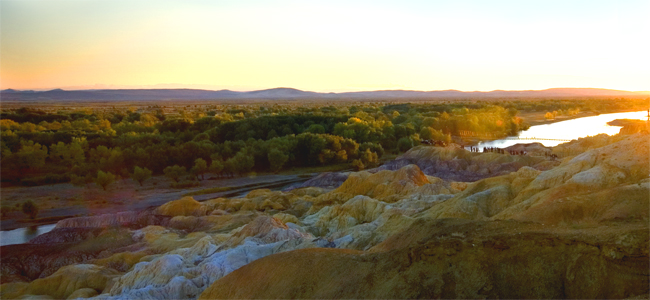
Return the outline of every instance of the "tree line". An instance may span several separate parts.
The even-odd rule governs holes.
[[[495,136],[507,136],[529,127],[518,115],[518,108],[539,104],[522,102],[504,102],[497,105],[493,103],[469,102],[461,103],[338,104],[323,107],[266,105],[240,105],[227,107],[207,106],[201,108],[183,107],[168,111],[158,106],[145,109],[113,110],[87,108],[83,110],[47,112],[42,110],[22,108],[2,111],[0,123],[2,147],[2,180],[25,185],[35,185],[62,182],[70,182],[81,185],[92,182],[105,187],[117,178],[130,177],[141,183],[153,175],[165,174],[181,186],[182,178],[191,177],[194,181],[202,179],[207,172],[221,176],[240,176],[251,171],[264,172],[277,172],[288,168],[338,164],[348,164],[357,169],[373,167],[386,152],[396,153],[405,151],[425,140],[450,142],[460,132],[489,133]],[[544,110],[558,106],[565,111],[573,111],[578,107],[563,107],[567,102],[542,102]]]

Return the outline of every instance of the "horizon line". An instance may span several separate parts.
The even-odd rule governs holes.
[[[520,92],[541,91],[565,89],[578,89],[601,90],[637,93],[650,93],[650,90],[645,90],[635,91],[615,89],[590,87],[557,87],[542,89],[531,89],[515,90],[497,89],[484,91],[478,90],[464,90],[452,89],[430,90],[400,89],[357,90],[353,91],[335,92],[319,92],[289,87],[279,87],[258,89],[246,90],[236,90],[224,88],[220,89],[181,87],[154,87],[160,85],[174,85],[172,84],[158,84],[150,87],[104,87],[100,88],[84,87],[43,88],[31,89],[17,89],[9,88],[0,90],[3,92],[10,90],[22,92],[30,91],[39,92],[44,92],[60,90],[63,91],[79,91],[120,90],[188,90],[219,91],[229,91],[242,93],[282,89],[290,89],[305,92],[309,92],[327,94],[360,93],[365,92],[388,92],[393,91],[416,92],[441,92],[452,91],[466,93],[478,93],[501,92]]]

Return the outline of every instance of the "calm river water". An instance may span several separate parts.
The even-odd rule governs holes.
[[[602,134],[614,135],[618,133],[621,127],[607,125],[608,122],[618,119],[632,119],[647,120],[647,111],[636,111],[638,112],[615,113],[579,118],[555,123],[533,126],[527,130],[519,133],[518,138],[526,138],[526,140],[510,139],[504,139],[482,142],[477,145],[481,151],[483,147],[492,147],[505,148],[520,143],[531,143],[538,142],[548,147],[556,146],[566,141],[544,140],[542,139],[548,139],[571,140],[584,137]],[[540,138],[540,140],[528,139],[529,138]]]
[[[5,231],[0,231],[0,246],[25,243],[37,236],[44,233],[51,231],[57,224],[49,224],[47,225],[35,226]]]

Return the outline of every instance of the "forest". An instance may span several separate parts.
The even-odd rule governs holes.
[[[67,182],[81,186],[94,182],[103,187],[120,178],[131,178],[141,183],[154,175],[165,175],[176,182],[177,187],[193,186],[207,173],[231,177],[254,172],[279,172],[286,169],[346,163],[357,170],[376,166],[383,154],[404,152],[425,140],[447,143],[458,140],[459,135],[487,136],[497,138],[516,134],[529,126],[520,113],[545,112],[547,118],[584,111],[603,113],[647,108],[647,99],[616,99],[596,100],[582,99],[543,99],[532,101],[483,101],[353,102],[342,101],[326,105],[318,104],[275,103],[217,104],[208,101],[198,104],[183,105],[155,104],[148,102],[135,103],[129,107],[105,105],[69,107],[49,106],[3,108],[0,117],[3,184],[31,186]]]

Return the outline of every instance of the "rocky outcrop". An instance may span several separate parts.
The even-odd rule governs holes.
[[[65,227],[61,228],[56,228],[46,233],[40,235],[33,239],[28,242],[30,244],[47,244],[70,243],[76,243],[81,242],[85,240],[94,238],[103,232],[105,228],[95,227],[73,227],[71,228]]]
[[[523,167],[519,171],[506,175],[481,180],[468,185],[466,189],[449,200],[433,206],[427,211],[427,215],[434,218],[460,218],[478,220],[486,220],[501,212],[512,205],[515,197],[522,190],[542,172],[528,167]]]
[[[555,161],[542,157],[513,156],[493,153],[471,153],[458,148],[418,147],[393,165],[400,168],[350,173],[343,184],[330,191],[315,186],[287,191],[255,190],[240,198],[220,198],[199,202],[187,197],[141,213],[118,214],[66,220],[54,230],[25,244],[2,247],[2,281],[11,283],[0,286],[2,298],[92,297],[96,299],[137,299],[252,298],[412,298],[625,298],[648,294],[648,225],[650,146],[648,135],[638,134],[624,137],[584,139],[568,146],[585,150]],[[408,159],[439,162],[435,170],[453,169],[456,175],[486,172],[487,177],[473,182],[454,181],[425,174],[416,164],[407,164]],[[93,264],[93,274],[87,272],[88,282],[61,268],[78,263]],[[97,285],[94,273],[99,273],[107,279]]]
[[[73,233],[68,229],[60,230],[56,229],[43,238],[36,238],[34,243],[11,245],[1,247],[2,257],[1,264],[2,283],[13,282],[24,282],[46,277],[51,275],[61,268],[68,265],[84,263],[104,255],[108,256],[113,253],[125,251],[124,247],[134,244],[131,233],[124,229],[75,228]],[[64,237],[57,236],[62,233]]]
[[[350,174],[347,180],[338,188],[333,191],[332,194],[338,194],[345,198],[350,199],[358,195],[363,195],[387,202],[393,202],[397,200],[401,197],[413,191],[419,187],[430,183],[428,177],[415,165],[407,165],[396,171],[390,171],[386,170],[375,173],[370,173],[364,171]]]
[[[606,123],[611,126],[623,126],[618,133],[623,135],[627,134],[633,134],[641,132],[647,133],[650,129],[650,122],[641,120],[631,119],[618,119]]]
[[[98,293],[95,289],[89,288],[80,288],[72,293],[66,298],[69,299],[89,298],[96,296]]]
[[[648,224],[637,224],[603,233],[601,228],[570,232],[518,222],[486,222],[422,219],[400,234],[395,235],[368,252],[334,249],[310,249],[291,251],[263,258],[249,264],[217,281],[200,295],[199,299],[245,299],[278,298],[320,299],[343,298],[367,299],[374,298],[508,298],[512,299],[535,298],[623,298],[648,293]]]
[[[650,192],[648,135],[638,134],[623,138],[608,138],[608,143],[565,160],[557,167],[543,171],[524,166],[511,173],[477,181],[455,195],[423,195],[414,189],[402,194],[394,204],[385,205],[370,218],[360,221],[342,207],[379,200],[385,188],[365,187],[365,183],[375,183],[369,175],[350,175],[349,184],[316,199],[330,199],[327,205],[301,221],[316,234],[328,237],[330,244],[355,249],[369,249],[363,252],[335,249],[311,249],[291,251],[261,259],[236,271],[216,282],[201,295],[201,299],[224,298],[535,298],[625,298],[648,293],[648,199]],[[390,223],[399,229],[379,238],[384,241],[376,245],[368,241],[368,236]],[[502,155],[490,153],[470,159],[490,161],[509,159]],[[377,198],[356,198],[354,202],[344,196],[356,193]],[[256,287],[245,289],[238,286],[242,282],[256,282]],[[301,271],[300,265],[314,266],[319,272]],[[439,156],[446,158],[457,150],[443,149]],[[583,140],[580,147],[588,147],[588,140]],[[361,209],[363,213],[376,211],[372,209]],[[605,143],[597,136],[594,143]]]
[[[223,198],[214,199],[203,202],[210,210],[229,213],[241,211],[255,211],[272,213],[282,211],[295,215],[300,216],[306,212],[311,205],[311,199],[319,195],[323,194],[324,190],[317,188],[303,188],[293,190],[289,192],[276,191],[272,191],[268,189],[264,189],[254,190],[250,192],[243,198],[233,198],[229,199]]]
[[[560,155],[560,157],[564,157],[573,156],[583,153],[589,150],[598,148],[606,146],[622,140],[626,136],[620,135],[611,136],[604,134],[599,134],[599,135],[582,138],[565,143],[559,145],[553,148],[553,153]]]
[[[530,156],[545,156],[552,153],[552,147],[546,147],[540,143],[537,142],[533,143],[520,143],[504,148],[507,154],[511,151],[516,151],[520,153],[524,152]]]
[[[278,214],[274,214],[273,217],[279,220],[283,223],[290,223],[299,224],[300,222],[298,218],[295,215],[283,213],[276,213]]]
[[[183,299],[195,297],[200,291],[192,282],[183,277],[178,275],[182,273],[185,261],[181,255],[173,254],[161,256],[151,262],[143,262],[136,265],[133,270],[122,276],[117,280],[110,290],[111,295],[131,295],[138,298],[157,298],[168,297],[176,299]],[[212,245],[214,249],[217,246]]]
[[[650,145],[648,135],[638,134],[606,146],[590,150],[571,159],[556,168],[541,173],[513,199],[513,205],[494,217],[498,219],[523,219],[535,212],[564,212],[557,216],[547,215],[537,215],[534,219],[558,222],[600,221],[615,217],[624,218],[648,218],[648,210],[639,208],[648,206],[648,189],[647,178],[650,171]],[[617,194],[623,192],[627,194]]]
[[[648,206],[648,180],[639,178],[647,177],[650,153],[647,135],[635,135],[606,146],[590,150],[563,162],[560,166],[543,172],[527,167],[522,167],[519,171],[504,175],[481,180],[470,184],[466,189],[449,200],[431,207],[426,214],[434,218],[462,218],[476,220],[501,219],[516,219],[555,224],[564,223],[597,222],[614,218],[648,218],[648,209],[641,209]]]
[[[47,278],[37,279],[27,284],[19,283],[2,285],[0,296],[4,299],[9,299],[16,298],[21,295],[48,295],[55,299],[65,299],[74,294],[88,293],[88,288],[96,292],[104,290],[109,280],[116,277],[118,273],[111,269],[89,264],[77,264],[63,267]],[[77,291],[81,289],[87,289],[84,291]]]
[[[291,190],[296,189],[308,187],[314,187],[326,189],[334,189],[340,186],[348,177],[348,173],[338,172],[325,172],[318,175],[295,187],[292,187]]]
[[[241,244],[246,239],[252,238],[262,243],[271,243],[284,240],[299,239],[314,239],[311,235],[300,231],[295,228],[291,228],[278,219],[270,216],[260,216],[251,222],[232,235],[232,239],[226,242],[225,245],[234,246]]]
[[[631,220],[647,220],[649,216],[650,180],[646,179],[640,183],[625,185],[601,191],[559,198],[552,194],[538,198],[535,204],[524,210],[519,206],[511,208],[496,216],[495,219],[511,219],[524,220],[548,224],[571,225],[575,224],[596,223],[608,220],[626,219]],[[569,187],[568,185],[556,192],[565,192]]]
[[[341,205],[326,206],[318,212],[309,216],[305,217],[302,223],[306,225],[309,231],[313,232],[318,236],[322,236],[349,228],[358,224],[367,223],[371,222],[378,218],[384,211],[387,204],[363,195],[360,195],[353,198]]]
[[[57,222],[56,228],[75,228],[79,227],[94,228],[119,227],[126,227],[135,229],[144,227],[150,225],[157,225],[166,226],[168,223],[171,217],[157,214],[152,210],[150,209],[137,212],[132,211],[120,212],[112,214],[105,214],[97,216],[80,217],[68,218]]]
[[[162,215],[174,217],[179,216],[203,216],[207,214],[208,209],[209,208],[199,202],[188,196],[183,198],[166,203],[156,209],[156,213]]]
[[[163,255],[155,257],[149,261],[142,261],[134,266],[130,271],[118,278],[107,293],[98,296],[99,299],[147,298],[158,299],[182,299],[195,298],[214,281],[241,267],[255,260],[268,255],[301,247],[310,247],[313,237],[287,226],[278,220],[267,216],[261,216],[239,230],[228,240],[219,242],[209,235],[205,235],[192,243],[190,247],[179,247]],[[151,227],[143,235],[150,235],[154,232],[164,233],[164,229]],[[149,240],[152,236],[142,237]]]
[[[419,146],[411,149],[393,161],[389,162],[378,168],[380,170],[396,170],[410,164],[415,164],[427,175],[438,177],[446,180],[466,182],[471,181],[475,181],[486,178],[508,174],[515,171],[524,166],[528,166],[541,169],[547,169],[549,159],[543,156],[515,155],[492,153],[480,153],[470,152],[461,148],[455,147],[441,147]]]
[[[89,261],[91,263],[95,265],[102,266],[113,269],[120,272],[125,272],[132,268],[136,264],[142,259],[147,256],[155,254],[155,253],[147,249],[141,248],[132,252],[129,251],[125,252],[116,253],[108,257]]]
[[[180,248],[185,248],[190,247],[198,241],[208,235],[204,232],[194,232],[187,234],[185,232],[159,226],[149,226],[133,232],[133,239],[139,243],[144,243],[149,250],[155,253],[165,253]]]

